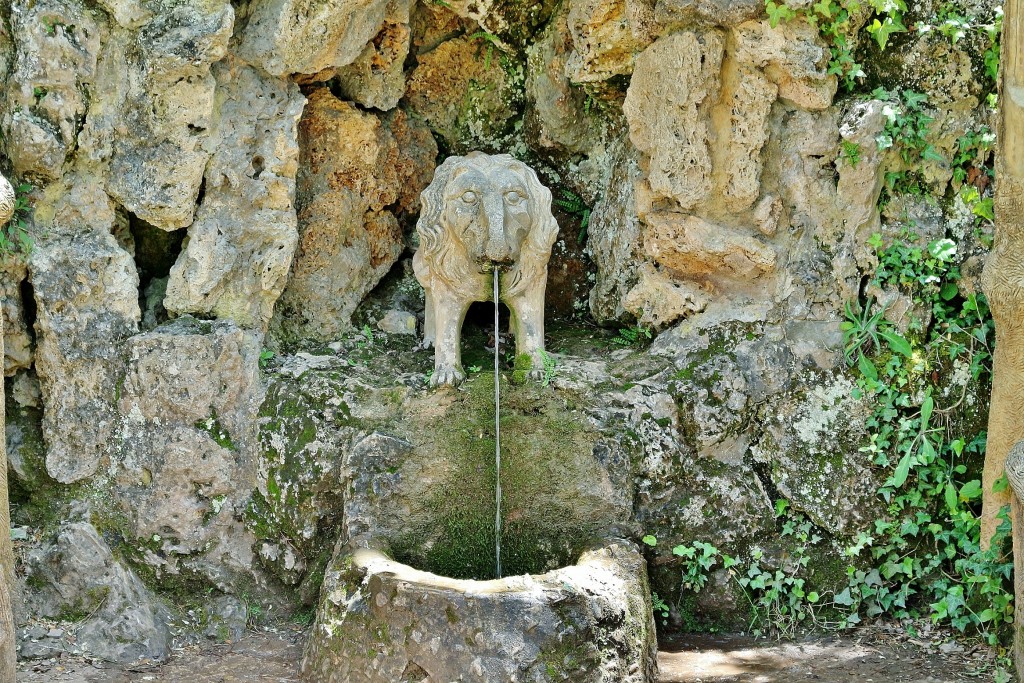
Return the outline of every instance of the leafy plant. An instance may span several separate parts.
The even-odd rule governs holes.
[[[15,185],[15,203],[14,212],[11,219],[0,231],[0,257],[9,255],[24,258],[30,254],[34,246],[32,238],[28,230],[32,209],[30,201],[30,195],[34,188],[31,184],[25,183]]]
[[[631,327],[621,328],[618,331],[618,336],[612,339],[612,343],[622,346],[641,346],[653,338],[653,334],[652,330],[638,324]]]
[[[860,163],[862,149],[858,143],[847,140],[842,140],[840,144],[841,145],[840,158],[845,160],[851,167],[855,167]]]
[[[681,559],[680,565],[682,580],[682,585],[684,589],[697,593],[701,592],[707,583],[711,570],[720,563],[726,570],[731,568],[738,563],[734,558],[722,553],[713,545],[702,541],[694,541],[692,545],[681,544],[672,547],[672,555]],[[655,592],[651,597],[655,604],[655,612],[661,614],[663,621],[669,617],[670,607]],[[657,547],[657,538],[653,535],[647,535],[642,538],[642,542],[651,547]]]
[[[592,209],[576,194],[566,188],[562,188],[561,191],[562,198],[554,200],[554,203],[572,216],[579,218],[580,222],[580,230],[577,237],[578,244],[582,246],[585,242]]]
[[[864,30],[878,43],[881,49],[885,49],[891,36],[907,30],[903,20],[907,7],[903,0],[814,0],[791,7],[786,0],[766,0],[765,9],[772,28],[785,21],[803,20],[817,29],[821,37],[829,47],[831,55],[828,72],[837,76],[848,91],[856,86],[857,80],[866,76],[863,67],[853,57],[853,47],[856,41],[858,28],[854,22],[854,18],[866,6],[874,10]]]
[[[275,356],[274,351],[267,349],[263,349],[260,354],[258,363],[260,368],[266,368],[269,363]]]
[[[936,162],[945,166],[947,161],[928,139],[930,127],[934,120],[927,111],[927,95],[907,89],[895,89],[891,91],[877,87],[872,93],[872,97],[887,102],[881,111],[887,120],[883,131],[876,139],[879,149],[883,150],[891,148],[898,152],[905,168],[897,171],[890,171],[885,174],[885,189],[891,194],[910,193],[920,195],[925,194],[927,186],[920,168],[927,162]],[[881,204],[888,200],[883,198]]]
[[[496,35],[486,31],[480,30],[468,36],[468,40],[481,40],[486,47],[485,54],[484,69],[489,71],[493,54],[496,49],[499,53],[503,52],[500,39]]]
[[[539,351],[543,366],[543,371],[542,386],[549,386],[551,381],[555,375],[557,363],[556,359],[544,350]]]

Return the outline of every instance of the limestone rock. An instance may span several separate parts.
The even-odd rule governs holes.
[[[246,516],[256,538],[259,562],[288,586],[304,582],[308,568],[327,560],[337,534],[337,525],[342,513],[342,458],[358,432],[358,421],[353,419],[353,412],[358,412],[356,396],[357,379],[346,375],[345,365],[341,359],[330,356],[307,361],[296,357],[269,372],[267,391],[257,417],[259,447],[256,484]],[[304,600],[311,602],[313,598],[304,585],[301,589]],[[322,406],[318,411],[305,411],[307,405]]]
[[[538,130],[536,144],[541,147],[578,153],[585,153],[591,150],[597,141],[600,124],[596,119],[586,113],[586,94],[579,88],[574,88],[565,73],[567,59],[572,53],[572,44],[567,21],[566,4],[554,17],[540,38],[529,50],[526,89],[529,106],[526,120],[535,119]]]
[[[89,103],[89,86],[95,77],[103,23],[77,3],[48,0],[41,2],[13,2],[9,16],[15,45],[14,61],[6,83],[1,121],[6,149],[16,175],[46,181],[60,177],[66,158],[75,147],[76,137]]]
[[[848,159],[837,160],[839,175],[837,191],[844,222],[844,251],[852,252],[857,266],[865,272],[874,265],[875,255],[867,243],[870,237],[881,229],[878,202],[884,183],[884,152],[878,148],[876,139],[884,130],[887,120],[883,113],[884,103],[877,99],[853,104],[841,120],[839,132],[846,144],[856,146],[858,161],[855,165]],[[845,275],[852,278],[857,274],[849,270]]]
[[[596,281],[590,295],[590,310],[598,322],[604,323],[623,320],[627,313],[623,305],[624,298],[637,282],[637,267],[643,262],[640,220],[637,215],[636,185],[642,178],[636,151],[627,139],[622,139],[612,147],[611,170],[600,201],[595,205],[589,222],[587,250],[597,267]]]
[[[350,64],[357,60],[367,43],[376,36],[387,18],[396,14],[408,16],[408,0],[328,0],[324,2],[310,3],[305,0],[257,0],[250,5],[248,22],[242,31],[236,52],[239,57],[277,77],[293,74],[312,74]]]
[[[709,296],[699,288],[689,283],[675,281],[648,264],[640,273],[640,278],[636,285],[628,292],[623,302],[623,307],[636,317],[638,324],[659,331],[685,317],[704,311],[709,301]]]
[[[446,41],[418,57],[418,64],[409,77],[405,100],[409,110],[422,119],[451,145],[454,153],[462,153],[482,146],[486,148],[495,147],[513,123],[522,97],[522,84],[517,76],[503,66],[501,56],[482,38],[461,37]]]
[[[727,143],[716,145],[714,167],[725,175],[721,192],[724,206],[734,213],[739,213],[749,208],[759,197],[761,190],[761,152],[769,137],[769,116],[778,90],[760,70],[744,66],[726,68],[723,80],[722,106],[728,113],[729,125]]]
[[[764,12],[764,3],[760,0],[658,0],[655,9],[655,18],[659,24],[678,24],[682,25],[705,24],[729,27],[757,18]]]
[[[404,62],[409,52],[411,33],[408,25],[387,20],[380,31],[366,46],[354,62],[338,70],[336,78],[340,93],[346,98],[364,106],[384,111],[391,110],[397,105],[405,90]]]
[[[231,3],[212,0],[191,0],[159,14],[121,47],[111,47],[124,52],[111,56],[115,88],[124,92],[119,98],[111,94],[99,107],[119,110],[111,131],[110,166],[107,192],[132,213],[152,224],[165,229],[177,229],[191,224],[204,170],[211,154],[210,133],[215,105],[214,91],[216,84],[209,65],[225,57],[235,15]]]
[[[326,88],[311,92],[309,104],[299,127],[301,158],[296,202],[300,236],[291,276],[275,315],[274,334],[294,337],[331,340],[350,327],[351,314],[362,299],[392,267],[404,248],[403,233],[393,212],[412,209],[413,193],[420,191],[433,162],[433,140],[417,131],[417,126],[402,113],[390,118],[391,129],[376,116],[335,98]],[[416,143],[403,149],[395,138]]]
[[[302,666],[303,681],[321,681],[336,677],[356,683],[390,683],[394,681],[456,681],[569,680],[580,683],[654,683],[657,677],[656,646],[644,561],[631,542],[613,540],[584,551],[577,564],[539,576],[517,576],[491,582],[455,581],[404,566],[375,551],[339,552],[327,570],[320,607]]]
[[[481,29],[493,36],[502,49],[520,49],[529,43],[535,32],[546,25],[554,8],[559,4],[554,0],[542,0],[532,3],[512,3],[501,0],[448,0],[442,5],[448,10],[458,16],[470,20],[469,24],[475,30]]]
[[[647,214],[643,237],[644,249],[655,261],[683,277],[694,279],[731,279],[746,281],[774,271],[776,262],[775,250],[755,237],[727,227],[713,224],[695,216],[663,212]]]
[[[77,235],[61,236],[37,244],[30,258],[29,271],[37,306],[36,332],[37,336],[36,366],[46,407],[43,424],[47,448],[46,466],[49,474],[62,483],[74,482],[93,474],[111,444],[115,423],[113,403],[122,367],[119,343],[136,332],[140,314],[138,303],[138,277],[131,257],[119,247],[109,233],[86,232]]]
[[[22,284],[27,277],[27,267],[20,258],[9,258],[0,263],[0,295],[2,302],[4,353],[4,376],[10,377],[19,371],[30,368],[33,362],[33,339],[27,323],[22,291]]]
[[[623,108],[630,129],[630,138],[637,149],[649,156],[648,182],[657,195],[674,198],[683,210],[693,209],[707,198],[712,188],[712,158],[709,146],[709,127],[710,105],[720,89],[720,77],[724,48],[724,37],[714,30],[702,33],[680,32],[660,39],[639,55]]]
[[[113,17],[117,23],[126,28],[139,28],[153,17],[153,12],[139,0],[97,0],[97,3]]]
[[[249,571],[252,563],[250,547],[253,541],[237,521],[254,483],[255,416],[262,396],[258,370],[260,339],[229,322],[204,322],[185,316],[150,332],[134,336],[126,342],[127,370],[118,394],[119,448],[111,495],[128,521],[128,529],[153,551],[144,558],[158,574],[179,572],[179,562],[202,552],[210,571]]]
[[[576,83],[602,81],[614,76],[632,73],[637,54],[644,50],[657,36],[653,13],[653,3],[642,0],[571,0],[567,20],[574,49],[566,64],[566,75]]]
[[[827,73],[830,52],[820,39],[817,29],[802,21],[783,22],[774,28],[766,20],[745,22],[731,31],[735,46],[733,54],[739,62],[763,69],[768,79],[778,86],[779,97],[795,106],[808,110],[826,109],[831,103],[838,86],[836,77]]]
[[[93,526],[85,521],[71,521],[62,525],[53,540],[29,554],[26,563],[31,585],[40,587],[28,597],[37,613],[50,617],[81,615],[87,617],[77,628],[77,646],[91,656],[118,663],[132,663],[142,658],[163,661],[170,653],[171,635],[167,624],[169,613],[133,573],[119,562]]]
[[[409,312],[396,310],[389,310],[377,323],[379,329],[388,334],[398,334],[415,335],[417,330],[417,321],[416,316]]]
[[[189,229],[187,244],[170,273],[164,305],[172,313],[200,313],[230,319],[245,327],[265,328],[271,318],[275,302],[283,290],[297,240],[296,219],[293,204],[298,163],[297,123],[305,102],[296,85],[263,76],[257,70],[234,60],[216,65],[215,71],[221,104],[214,124],[219,143],[206,170],[206,191],[195,222]]]
[[[812,387],[799,401],[782,401],[769,413],[772,417],[761,440],[750,448],[754,459],[769,466],[772,480],[782,495],[818,525],[834,534],[853,536],[856,532],[871,530],[874,520],[885,512],[877,493],[885,477],[872,465],[870,454],[859,451],[857,445],[864,442],[866,432],[865,423],[871,408],[864,400],[852,398],[853,383],[841,376]]]

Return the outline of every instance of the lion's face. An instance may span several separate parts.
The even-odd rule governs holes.
[[[481,272],[489,272],[495,268],[507,269],[518,261],[523,243],[530,231],[532,224],[531,207],[532,203],[525,178],[513,168],[490,166],[485,169],[473,163],[473,159],[467,158],[453,173],[443,189],[442,221],[453,236],[463,244],[469,258]]]

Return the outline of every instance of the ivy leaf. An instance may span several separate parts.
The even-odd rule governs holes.
[[[642,539],[643,543],[651,547],[655,547],[657,544],[657,540],[655,536],[651,535],[645,535]]]
[[[867,31],[875,38],[880,48],[884,50],[886,47],[890,36],[895,33],[905,32],[906,28],[899,18],[887,17],[882,23],[876,18],[871,25],[867,27]]]
[[[959,290],[957,285],[951,282],[947,282],[942,287],[940,293],[941,298],[945,301],[950,301],[958,294]]]
[[[993,483],[992,492],[999,493],[1007,490],[1008,486],[1008,480],[1004,472],[1004,474]]]
[[[929,253],[938,260],[945,262],[953,258],[956,254],[957,247],[955,242],[951,239],[945,238],[930,243],[928,248]]]
[[[854,601],[849,587],[848,587],[834,597],[833,602],[836,604],[846,606],[851,606]]]
[[[959,494],[961,500],[969,501],[981,496],[982,492],[981,482],[978,480],[973,480],[961,487]]]
[[[911,344],[901,335],[895,332],[889,331],[885,332],[880,332],[880,334],[894,351],[908,358],[912,356],[913,350]]]

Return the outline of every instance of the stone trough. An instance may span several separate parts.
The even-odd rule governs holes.
[[[366,548],[337,553],[326,574],[322,601],[302,665],[304,681],[360,683],[409,683],[571,681],[575,683],[647,683],[656,680],[656,642],[645,563],[633,542],[612,538],[585,549],[576,564],[537,575],[524,575],[484,581],[451,579],[398,563],[381,550]]]

